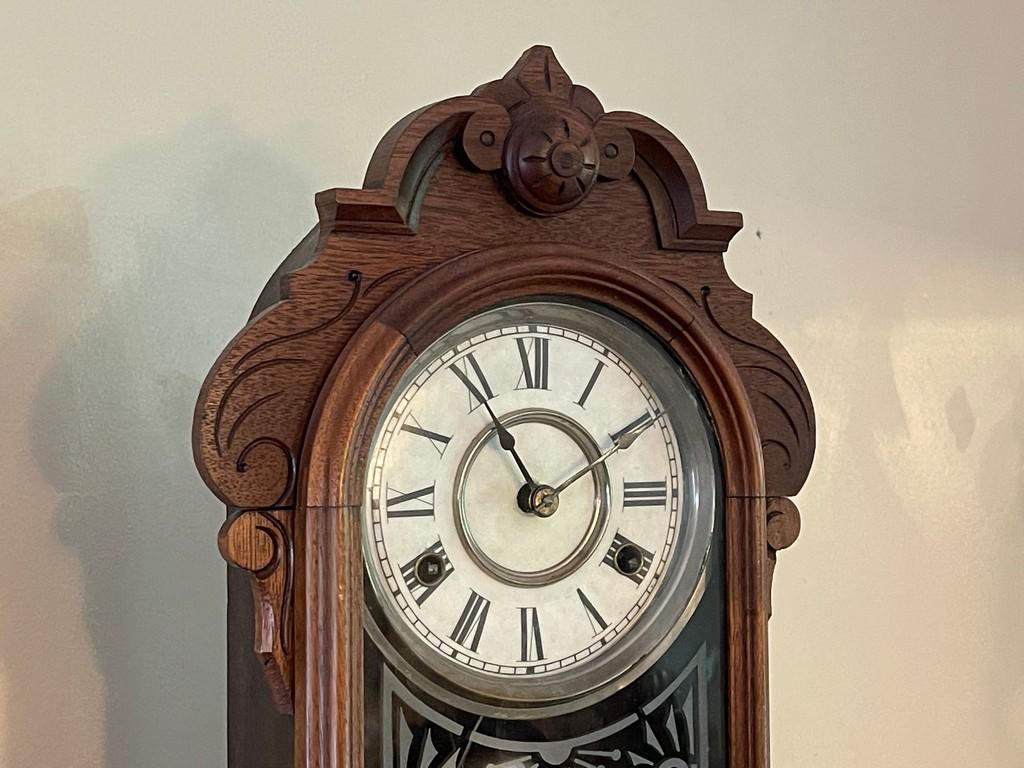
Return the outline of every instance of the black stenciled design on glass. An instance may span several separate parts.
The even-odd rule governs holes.
[[[635,749],[626,750],[630,766],[656,766],[660,768],[689,768],[697,764],[693,746],[693,737],[691,724],[684,710],[673,702],[669,702],[666,706],[642,720],[643,743]]]
[[[482,719],[475,716],[465,723],[456,722],[417,697],[383,664],[381,720],[382,732],[393,736],[382,741],[382,768],[644,768],[709,768],[707,646],[700,647],[682,672],[657,695],[617,721],[588,733],[569,735],[553,741],[517,741],[491,736],[481,727]]]
[[[396,766],[403,768],[459,768],[461,756],[466,745],[461,743],[451,734],[441,729],[431,728],[428,723],[421,726],[415,731],[410,727],[407,714],[404,708],[398,707],[397,733],[395,734]]]

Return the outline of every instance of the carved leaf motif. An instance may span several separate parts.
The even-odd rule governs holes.
[[[768,494],[775,496],[791,496],[798,492],[808,474],[815,444],[815,423],[809,392],[792,358],[773,335],[753,319],[750,295],[730,283],[714,289],[706,285],[694,292],[681,279],[665,277],[664,281],[701,310],[728,350],[743,382],[755,414],[761,436]]]

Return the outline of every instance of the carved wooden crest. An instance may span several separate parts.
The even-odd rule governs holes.
[[[280,299],[258,314],[228,345],[203,384],[194,419],[194,453],[202,478],[232,512],[219,537],[225,559],[251,573],[256,610],[255,644],[282,711],[296,710],[298,727],[315,730],[321,692],[309,675],[325,676],[313,654],[324,652],[316,622],[331,621],[316,570],[332,557],[336,574],[347,572],[346,552],[325,553],[324,516],[347,508],[311,504],[305,486],[320,470],[309,451],[329,376],[355,376],[343,363],[360,329],[386,316],[389,302],[443,267],[451,272],[517,258],[509,250],[552,264],[560,248],[621,277],[622,290],[675,306],[669,325],[699,333],[742,385],[742,407],[754,415],[762,465],[747,470],[757,481],[729,488],[735,497],[756,496],[763,562],[750,573],[767,574],[776,550],[792,543],[799,528],[799,514],[787,498],[797,493],[809,473],[815,442],[814,414],[807,388],[794,362],[778,340],[751,318],[751,296],[736,286],[725,272],[722,254],[743,222],[739,213],[708,210],[702,180],[688,151],[670,132],[642,114],[606,111],[591,90],[573,83],[548,47],[530,48],[503,78],[411,113],[385,134],[371,159],[362,189],[331,189],[315,196],[320,223],[288,260],[294,267],[268,289]],[[309,765],[332,765],[329,750],[307,758]],[[343,648],[335,654],[339,668],[356,662]],[[307,733],[303,749],[318,751]],[[359,601],[361,585],[346,600]]]

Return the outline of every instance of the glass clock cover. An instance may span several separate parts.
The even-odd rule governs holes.
[[[373,602],[367,625],[396,665],[427,689],[458,697],[469,709],[510,715],[574,710],[633,680],[674,640],[700,600],[715,518],[717,461],[713,431],[695,386],[669,352],[641,328],[605,309],[560,301],[536,300],[499,307],[469,319],[431,345],[405,373],[384,411],[370,450],[363,517],[364,553]]]

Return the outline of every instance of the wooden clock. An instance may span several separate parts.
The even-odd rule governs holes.
[[[751,296],[730,282],[722,255],[743,222],[739,213],[709,210],[698,171],[687,149],[666,129],[638,113],[606,112],[590,89],[573,84],[548,47],[530,48],[503,78],[409,114],[386,133],[371,159],[362,190],[331,189],[316,196],[319,223],[272,276],[248,324],[221,354],[201,390],[194,425],[194,456],[204,480],[229,509],[218,541],[229,568],[229,759],[235,768],[473,768],[764,767],[768,765],[766,641],[774,554],[796,539],[800,517],[791,501],[809,472],[815,439],[812,405],[804,381],[784,347],[751,317]]]

